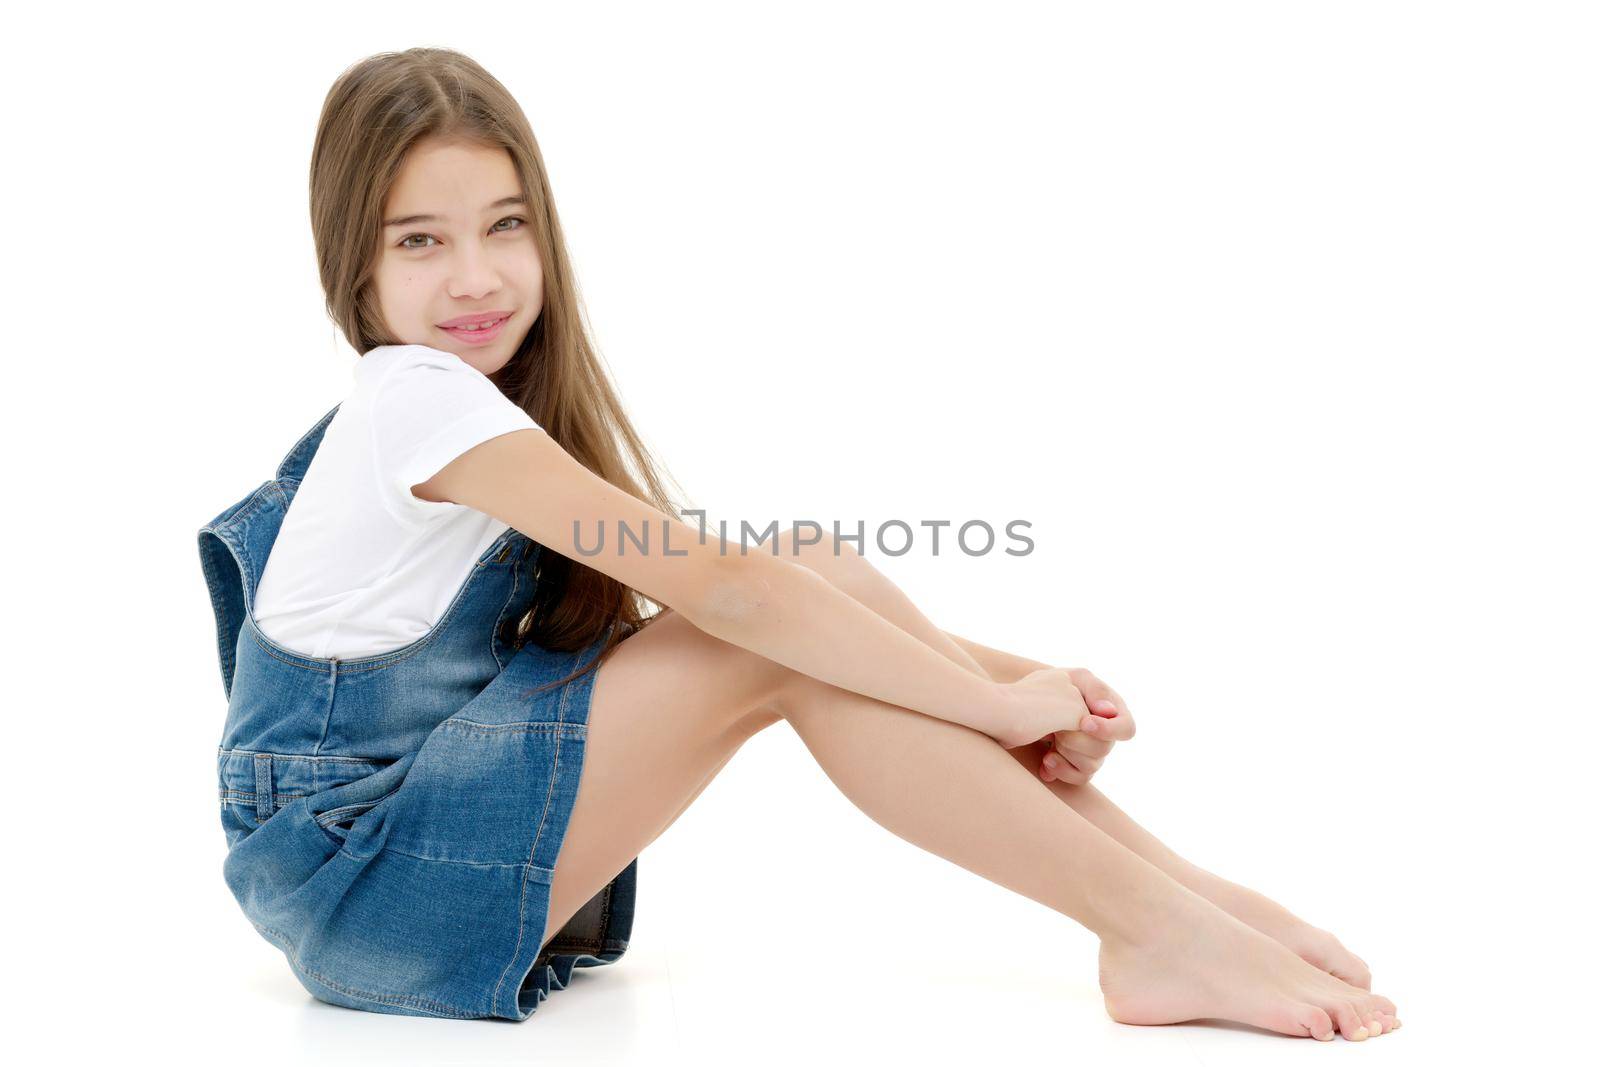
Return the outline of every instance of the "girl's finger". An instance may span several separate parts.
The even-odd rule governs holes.
[[[1050,782],[1058,780],[1055,771],[1065,766],[1055,756],[1053,749],[1046,751],[1040,759],[1040,776],[1043,781]]]
[[[1071,673],[1072,680],[1082,694],[1085,702],[1091,710],[1102,711],[1109,713],[1126,712],[1126,707],[1119,695],[1101,679],[1085,668],[1075,668]]]
[[[1050,755],[1053,750],[1055,734],[1044,736],[1034,749],[1035,754],[1038,758],[1037,772],[1042,780],[1046,782],[1054,781],[1054,777],[1046,761],[1046,757]],[[1036,747],[1040,744],[1044,747]]]
[[[1084,721],[1083,728],[1093,736],[1113,740],[1128,740],[1134,735],[1135,729],[1131,714],[1119,694],[1087,669],[1077,668],[1072,671],[1073,683],[1078,687],[1091,714],[1103,721],[1095,723]]]
[[[1074,753],[1066,758],[1068,762],[1073,768],[1086,777],[1091,776],[1098,771],[1103,762],[1102,759],[1078,753]]]
[[[1080,731],[1063,731],[1055,735],[1054,750],[1065,758],[1070,758],[1070,754],[1080,754],[1102,759],[1108,755],[1115,743],[1114,741],[1102,739]]]
[[[1134,723],[1131,715],[1124,712],[1112,714],[1092,711],[1080,720],[1079,730],[1084,736],[1103,740],[1114,741],[1125,740],[1133,736],[1135,729]]]
[[[1070,784],[1079,784],[1082,780],[1082,773],[1069,761],[1052,752],[1045,757],[1042,768],[1044,772],[1051,776],[1045,780],[1061,781]]]

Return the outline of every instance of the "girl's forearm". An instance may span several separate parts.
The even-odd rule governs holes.
[[[1009,683],[1037,670],[1047,669],[1050,665],[982,645],[945,631],[946,635],[971,655],[996,682]]]
[[[993,735],[1006,722],[1013,696],[1005,685],[967,669],[850,596],[815,571],[778,557],[759,553],[736,559],[733,590],[720,599],[722,609],[690,620],[705,632],[824,682]]]

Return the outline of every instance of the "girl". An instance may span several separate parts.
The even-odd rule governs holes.
[[[1115,743],[1134,734],[1121,697],[1086,670],[1051,668],[944,633],[846,543],[783,534],[776,553],[734,551],[679,519],[580,326],[572,274],[539,149],[522,111],[497,80],[456,52],[419,49],[370,57],[342,74],[325,100],[311,163],[311,218],[328,310],[358,354],[354,390],[292,447],[274,477],[199,531],[229,709],[218,755],[228,883],[246,914],[316,998],[365,1010],[459,1018],[525,1018],[579,966],[609,965],[624,953],[631,928],[638,854],[685,810],[747,738],[784,720],[850,800],[891,832],[1082,923],[1100,936],[1100,979],[1109,1015],[1139,1025],[1221,1017],[1292,1035],[1359,1040],[1400,1025],[1360,959],[1268,899],[1186,863],[1087,783]],[[643,545],[606,547],[626,527]]]

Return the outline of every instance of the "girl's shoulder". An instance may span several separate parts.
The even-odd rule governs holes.
[[[452,353],[415,344],[376,347],[362,358],[364,373],[358,374],[357,389],[368,393],[375,419],[399,419],[409,424],[458,417],[466,411],[518,409],[485,374]]]
[[[357,389],[367,393],[364,411],[371,455],[384,498],[393,513],[410,516],[455,513],[459,506],[418,499],[411,488],[425,481],[458,456],[485,440],[518,430],[541,429],[530,415],[506,396],[484,374],[454,354],[420,345],[395,345],[372,349],[361,359],[374,361]]]

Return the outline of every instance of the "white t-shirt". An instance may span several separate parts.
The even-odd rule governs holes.
[[[476,444],[512,431],[541,428],[479,371],[451,353],[410,344],[378,347],[357,359],[354,389],[331,420],[285,516],[258,585],[253,611],[260,632],[288,649],[311,657],[349,659],[399,649],[425,634],[443,614],[481,554],[508,528],[507,524],[461,504],[420,500],[409,491]]]

